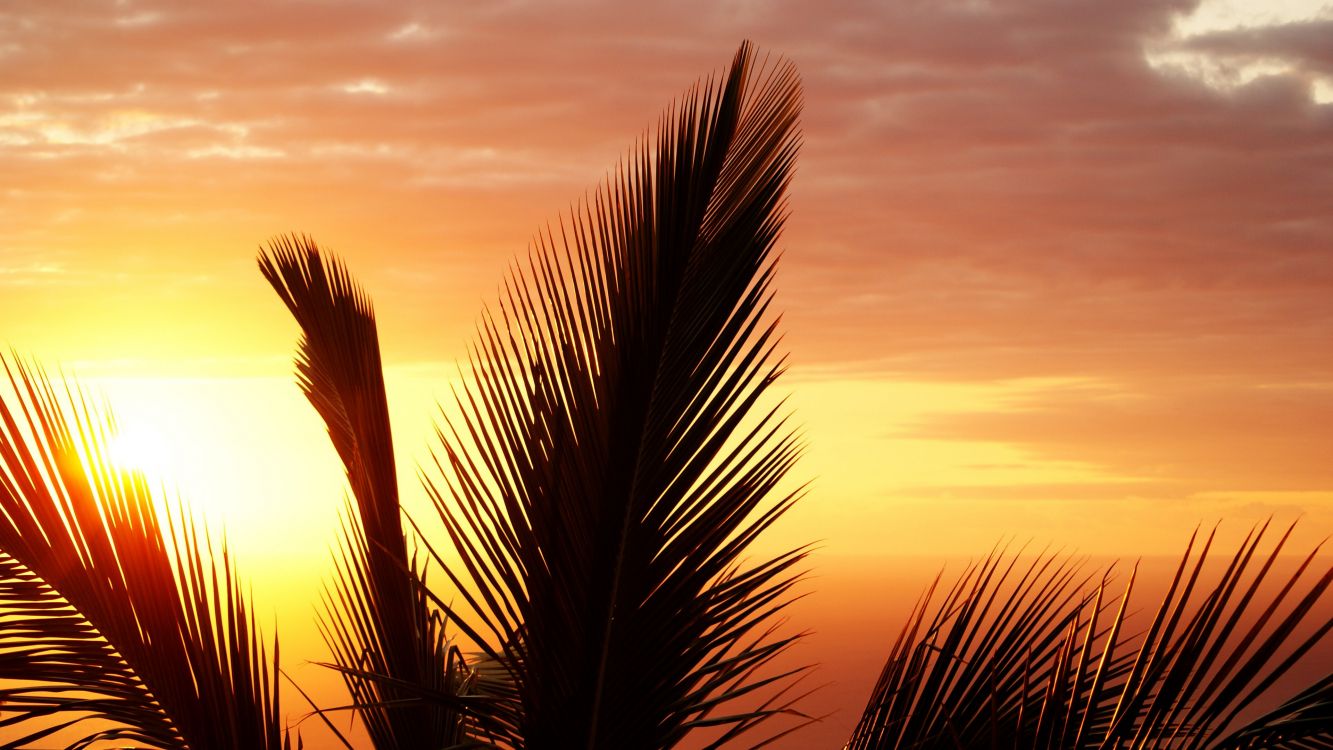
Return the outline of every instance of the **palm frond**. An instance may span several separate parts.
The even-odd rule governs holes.
[[[859,750],[875,748],[971,746],[992,727],[1038,722],[1040,697],[1053,675],[1050,665],[1059,664],[1071,641],[1071,634],[1083,631],[1079,615],[1095,598],[1085,593],[1092,576],[1076,561],[1042,553],[1025,566],[998,551],[967,569],[930,614],[939,580],[921,598],[895,642],[849,747]]]
[[[325,595],[321,630],[357,708],[376,748],[442,748],[464,741],[466,701],[460,697],[470,683],[466,665],[445,634],[444,619],[426,594],[420,566],[409,559],[401,516],[395,464],[376,322],[371,302],[338,258],[324,258],[316,244],[306,236],[276,239],[259,259],[260,269],[291,312],[303,332],[297,360],[298,383],[326,425],[331,440],[344,465],[357,508],[345,513],[333,587]]]
[[[1333,674],[1330,674],[1270,712],[1252,721],[1216,744],[1220,748],[1232,750],[1333,750]]]
[[[775,244],[786,213],[785,195],[799,144],[800,85],[793,65],[758,61],[746,43],[723,78],[696,86],[662,118],[653,149],[643,143],[590,200],[538,239],[526,271],[512,271],[497,316],[484,316],[468,382],[457,398],[460,416],[445,418],[428,486],[462,564],[445,565],[468,611],[453,611],[462,628],[512,674],[520,740],[527,748],[666,748],[697,727],[712,726],[729,739],[791,709],[792,699],[762,700],[795,676],[764,671],[797,637],[771,635],[767,625],[790,598],[806,551],[800,548],[751,565],[742,558],[750,546],[800,495],[777,490],[801,450],[779,407],[764,403],[784,364],[774,356],[778,328],[768,316]]]
[[[219,564],[191,521],[168,518],[164,527],[143,475],[108,466],[103,447],[114,425],[94,411],[82,393],[66,389],[62,399],[41,371],[1,359],[9,386],[0,402],[0,679],[16,681],[0,689],[7,748],[28,745],[62,732],[76,749],[107,739],[160,748],[279,749],[285,742],[276,689],[277,643],[270,661],[224,547]]]
[[[1210,534],[1195,557],[1197,538],[1193,538],[1149,624],[1141,633],[1127,633],[1127,615],[1137,573],[1131,575],[1122,594],[1117,594],[1107,574],[1094,583],[1070,561],[1039,557],[1011,584],[1016,561],[995,553],[965,573],[927,622],[931,593],[924,598],[897,639],[848,747],[852,750],[896,750],[936,748],[1047,748],[1054,750],[1104,748],[1167,748],[1330,747],[1330,686],[1327,679],[1243,728],[1232,729],[1237,718],[1273,696],[1272,687],[1333,628],[1327,623],[1300,639],[1292,638],[1333,581],[1333,569],[1311,573],[1318,547],[1285,580],[1270,577],[1290,533],[1289,528],[1267,555],[1257,555],[1267,524],[1251,532],[1210,588],[1202,584],[1214,537]]]

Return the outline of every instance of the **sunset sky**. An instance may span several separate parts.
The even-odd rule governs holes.
[[[856,638],[896,626],[907,602],[857,609],[848,597],[916,593],[930,572],[1012,537],[1103,555],[1175,554],[1200,521],[1238,533],[1266,517],[1300,521],[1305,543],[1333,534],[1333,17],[1333,5],[1314,0],[1095,1],[715,2],[31,2],[0,5],[0,341],[105,393],[126,425],[126,452],[227,534],[264,612],[276,613],[294,661],[322,658],[310,622],[344,490],[335,455],[290,376],[297,329],[254,267],[257,247],[276,234],[303,231],[345,258],[377,304],[408,507],[421,507],[414,465],[428,457],[436,400],[446,400],[480,312],[535,232],[592,189],[691,81],[723,67],[742,38],[796,62],[805,83],[804,146],[794,184],[777,289],[792,367],[784,383],[810,448],[795,474],[815,480],[809,497],[766,542],[776,548],[818,539],[814,590],[828,590],[820,631]],[[829,698],[843,734],[877,664],[868,663]],[[859,660],[816,640],[808,654],[834,666]],[[908,555],[924,564],[876,575],[890,555]]]

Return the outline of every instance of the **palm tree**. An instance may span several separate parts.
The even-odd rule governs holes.
[[[84,394],[66,386],[62,395],[40,370],[0,358],[10,388],[0,400],[0,681],[1,726],[13,734],[3,747],[19,747],[63,736],[71,749],[103,741],[133,742],[136,746],[178,750],[261,750],[288,747],[277,696],[278,646],[274,638],[271,663],[224,546],[219,564],[208,540],[182,512],[161,518],[143,475],[109,466],[103,449],[115,423],[98,413]]]
[[[723,78],[698,85],[663,118],[653,149],[641,143],[603,189],[537,242],[525,271],[513,271],[497,312],[484,314],[466,383],[442,420],[425,482],[458,563],[401,513],[375,317],[369,300],[341,263],[304,236],[274,240],[259,266],[302,329],[297,380],[324,422],[347,474],[351,496],[321,624],[334,661],[376,748],[671,748],[700,727],[716,732],[711,747],[768,744],[785,731],[753,732],[779,714],[798,717],[800,669],[778,669],[773,661],[801,636],[782,634],[776,620],[801,578],[806,548],[747,563],[746,551],[802,494],[784,483],[801,447],[770,391],[783,369],[770,307],[775,245],[798,145],[799,83],[791,64],[760,62],[746,43]],[[898,638],[848,747],[856,750],[990,748],[1333,748],[1333,676],[1325,677],[1273,708],[1276,686],[1333,628],[1309,619],[1333,580],[1311,551],[1289,577],[1273,573],[1291,530],[1261,556],[1265,525],[1248,536],[1212,587],[1203,583],[1214,537],[1190,544],[1164,598],[1140,633],[1129,616],[1134,574],[1118,594],[1109,574],[1084,571],[1079,562],[1042,554],[1028,562],[999,550],[973,566],[933,605],[939,581],[924,595]],[[0,401],[0,673],[7,723],[32,728],[9,748],[90,723],[74,748],[109,739],[163,748],[275,748],[283,741],[270,664],[224,553],[220,571],[191,524],[169,515],[163,530],[142,477],[107,467],[100,446],[109,427],[73,392],[62,401],[41,372],[5,363],[15,397]],[[427,569],[443,572],[449,591],[427,584]]]

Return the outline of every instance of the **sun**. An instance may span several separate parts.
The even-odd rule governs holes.
[[[106,458],[115,468],[139,471],[147,475],[160,478],[171,473],[174,462],[175,450],[169,441],[157,431],[130,426],[121,428],[109,438],[106,447]]]

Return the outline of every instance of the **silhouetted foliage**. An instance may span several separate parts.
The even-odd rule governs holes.
[[[800,87],[789,62],[761,63],[745,44],[722,79],[697,86],[662,119],[653,150],[641,144],[599,191],[535,244],[528,269],[511,274],[498,313],[485,316],[455,417],[445,417],[429,488],[462,565],[442,564],[471,609],[459,622],[493,660],[507,668],[515,687],[520,745],[527,747],[668,748],[698,725],[725,726],[724,742],[791,708],[787,694],[742,706],[756,691],[789,682],[797,673],[767,674],[762,668],[796,639],[769,632],[770,619],[788,602],[806,550],[800,549],[749,565],[742,561],[749,544],[797,500],[778,489],[800,449],[779,408],[764,401],[784,365],[775,356],[777,323],[769,318],[774,244],[784,221],[786,191],[799,144]]]
[[[893,648],[848,748],[852,750],[900,750],[923,748],[1023,748],[1065,750],[1104,748],[1333,748],[1333,691],[1327,678],[1268,714],[1240,727],[1231,726],[1242,712],[1270,694],[1272,687],[1333,628],[1327,621],[1299,641],[1292,637],[1333,581],[1333,566],[1311,573],[1318,547],[1307,555],[1290,577],[1272,578],[1272,570],[1291,532],[1290,528],[1265,556],[1255,557],[1267,524],[1249,534],[1214,585],[1204,586],[1212,534],[1191,563],[1196,538],[1192,540],[1145,632],[1130,634],[1126,621],[1135,574],[1118,595],[1107,574],[1096,581],[1072,560],[1040,555],[1025,566],[998,552],[969,568],[932,610],[933,586],[916,608]]]
[[[418,576],[418,566],[409,558],[402,525],[393,448],[376,325],[371,303],[337,259],[323,260],[312,240],[296,236],[274,241],[260,260],[261,271],[294,316],[303,333],[297,364],[299,384],[328,428],[329,437],[345,467],[358,514],[345,519],[333,590],[326,595],[321,630],[374,745],[380,749],[452,747],[466,742],[465,716],[469,711],[464,695],[476,680],[447,636],[443,617],[432,607]],[[474,717],[480,732],[495,710]]]
[[[0,359],[10,386],[0,402],[0,679],[17,681],[0,688],[0,725],[16,735],[4,748],[47,742],[56,731],[82,733],[69,747],[80,748],[105,739],[156,748],[259,750],[286,747],[277,694],[277,640],[271,665],[224,548],[219,568],[207,541],[183,515],[163,525],[143,475],[108,465],[103,447],[114,426],[94,411],[82,392],[66,391],[63,399],[41,371]]]

